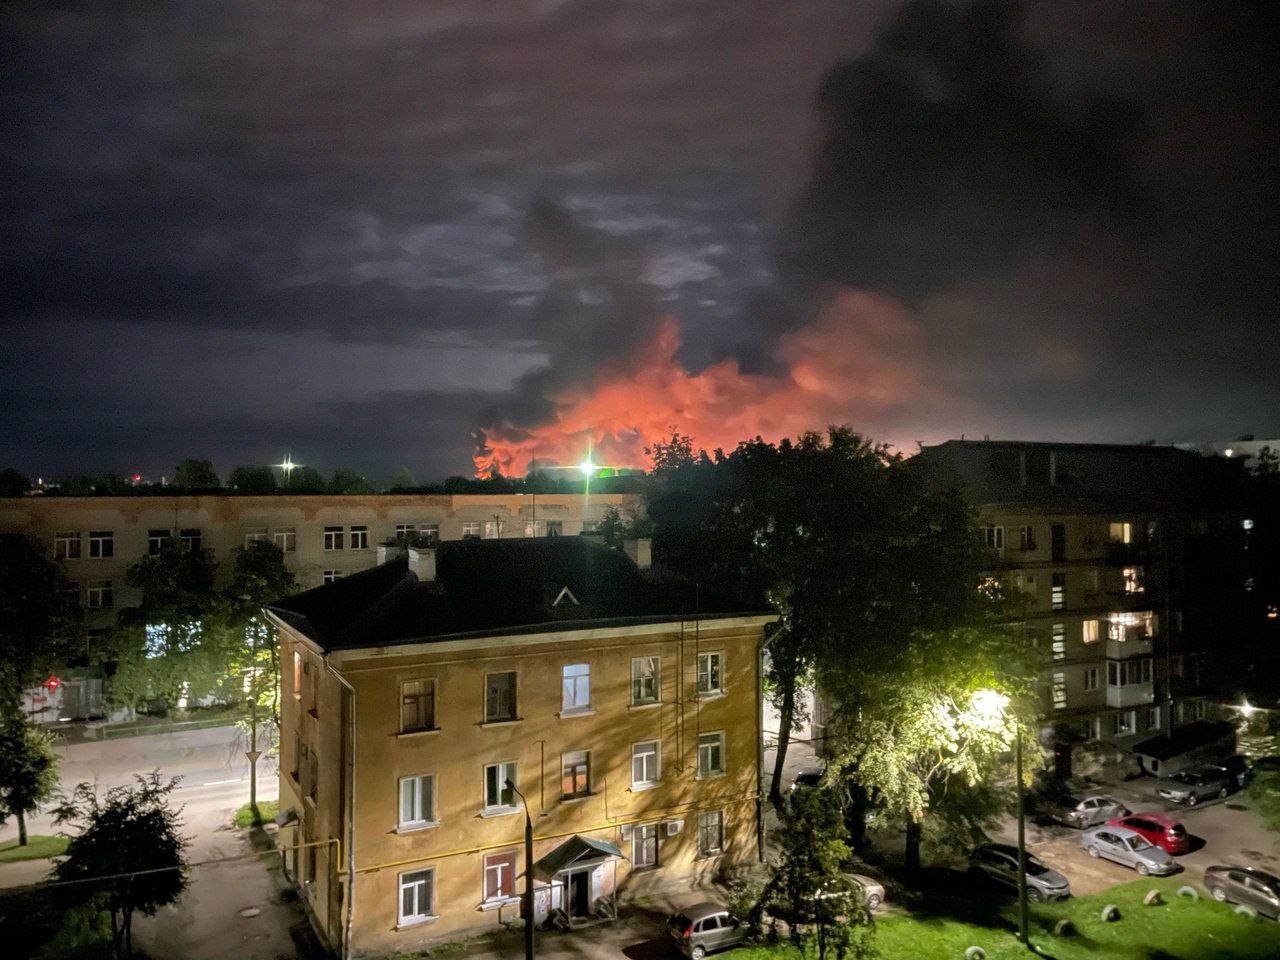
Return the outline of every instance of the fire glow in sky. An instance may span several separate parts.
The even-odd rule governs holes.
[[[925,389],[910,357],[921,339],[917,324],[899,304],[876,295],[847,289],[832,289],[823,298],[813,321],[781,338],[774,356],[784,372],[774,375],[743,373],[735,359],[725,360],[692,374],[678,360],[682,329],[671,315],[662,320],[655,338],[623,364],[601,369],[587,386],[549,398],[555,407],[550,421],[528,429],[507,424],[483,428],[484,445],[475,453],[476,474],[524,475],[534,459],[574,465],[590,449],[595,462],[618,467],[649,467],[645,447],[676,432],[692,436],[696,447],[733,449],[741,439],[757,436],[773,441],[830,423],[867,422],[897,406],[919,399]]]

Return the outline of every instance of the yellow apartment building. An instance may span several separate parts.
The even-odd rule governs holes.
[[[693,584],[648,566],[648,541],[632,541],[622,553],[579,538],[447,541],[291,598],[271,608],[282,644],[280,844],[316,928],[335,952],[357,956],[401,952],[520,921],[526,808],[534,826],[535,916],[542,921],[558,910],[572,923],[611,914],[619,901],[656,887],[694,884],[758,859],[760,652],[767,613],[732,609],[700,595]]]

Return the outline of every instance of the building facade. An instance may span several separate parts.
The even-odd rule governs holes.
[[[1059,775],[1070,775],[1084,745],[1097,757],[1131,768],[1137,762],[1133,746],[1213,717],[1212,704],[1232,642],[1233,603],[1245,584],[1239,573],[1241,521],[1235,497],[1239,478],[1233,464],[1164,446],[951,441],[922,450],[917,458],[936,483],[957,486],[977,510],[983,543],[992,552],[992,573],[1019,611],[1019,621],[1043,655],[1042,689],[1046,742],[1053,746]]]
[[[658,886],[695,883],[759,856],[759,662],[765,614],[719,609],[687,584],[643,568],[648,551],[638,546],[626,554],[580,539],[445,542],[287,600],[272,609],[282,643],[280,838],[287,872],[295,880],[316,928],[332,949],[356,955],[398,953],[519,921],[525,870],[523,843],[526,810],[532,819],[536,918],[560,911],[568,923],[612,913],[617,901]]]

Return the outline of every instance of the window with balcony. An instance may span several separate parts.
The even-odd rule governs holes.
[[[517,719],[516,684],[516,673],[511,671],[486,674],[485,723],[513,721]]]
[[[660,782],[661,773],[660,768],[660,741],[655,740],[634,743],[632,750],[632,785],[633,789],[653,786]]]
[[[323,533],[323,549],[327,551],[336,551],[344,549],[344,528],[341,526],[325,526]]]
[[[702,695],[715,695],[723,692],[723,654],[719,652],[698,654],[696,681],[697,692]]]
[[[435,823],[434,786],[434,774],[420,774],[401,778],[399,782],[399,815],[398,826],[400,830],[410,830],[423,827]]]
[[[585,713],[591,709],[590,664],[567,664],[562,667],[562,701],[561,714]]]
[[[659,658],[655,656],[631,658],[631,704],[637,705],[657,703],[659,699]]]
[[[1051,700],[1053,709],[1057,710],[1066,708],[1067,704],[1067,686],[1065,673],[1057,672],[1052,675],[1051,690]]]
[[[79,532],[57,532],[54,538],[54,555],[56,560],[77,559],[81,557],[81,538]]]
[[[1152,683],[1152,658],[1143,657],[1125,660],[1107,660],[1108,686],[1120,687]]]
[[[417,732],[435,729],[435,695],[436,685],[434,679],[419,679],[401,682],[401,733]]]
[[[1127,595],[1131,595],[1143,593],[1145,589],[1144,567],[1139,566],[1123,567],[1123,592]]]
[[[715,732],[700,735],[698,739],[698,777],[703,778],[723,775],[725,771],[725,736],[723,732]]]
[[[574,751],[562,754],[562,799],[572,799],[584,797],[590,795],[590,751]]]
[[[1157,618],[1152,611],[1135,611],[1111,613],[1108,619],[1108,640],[1120,642],[1133,642],[1149,639],[1156,634]]]
[[[114,557],[114,531],[90,531],[88,537],[88,556],[92,559],[105,559]]]
[[[170,531],[167,529],[158,529],[154,528],[148,530],[148,555],[155,556],[160,554],[164,544],[170,537]]]

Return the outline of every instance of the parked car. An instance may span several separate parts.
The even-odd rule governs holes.
[[[979,846],[971,854],[969,860],[971,874],[983,876],[1002,885],[1017,888],[1017,848],[1013,845],[992,843]],[[1039,902],[1065,899],[1070,896],[1069,882],[1065,876],[1050,867],[1029,852],[1026,856],[1026,878],[1028,899]]]
[[[799,790],[816,789],[820,784],[824,771],[821,767],[810,767],[799,770],[792,780],[789,789],[789,794],[794,794]]]
[[[1220,766],[1209,764],[1203,764],[1187,768],[1157,782],[1156,791],[1159,796],[1172,801],[1193,806],[1203,800],[1218,797],[1225,797],[1231,792],[1234,779],[1226,769]]]
[[[846,874],[852,884],[862,891],[864,901],[868,909],[875,911],[885,901],[885,889],[882,883],[867,875],[856,873]]]
[[[1280,877],[1254,868],[1218,865],[1205,868],[1204,885],[1213,898],[1221,902],[1231,902],[1247,904],[1263,915],[1272,919],[1280,919]]]
[[[744,941],[746,936],[746,926],[730,914],[727,907],[708,900],[673,915],[667,921],[667,934],[684,955],[692,960],[701,960],[708,953],[738,945]]]
[[[1172,855],[1184,854],[1190,850],[1190,836],[1181,822],[1162,813],[1142,812],[1106,821],[1109,825],[1127,828],[1137,833],[1148,841]]]
[[[1242,790],[1252,778],[1252,767],[1248,758],[1239,753],[1217,763],[1222,767],[1233,777],[1233,790]]]
[[[1113,797],[1105,795],[1093,795],[1082,798],[1072,797],[1050,798],[1044,805],[1052,818],[1071,827],[1082,829],[1101,824],[1113,818],[1124,816],[1130,812],[1126,806]]]
[[[1171,874],[1179,868],[1169,854],[1131,829],[1108,824],[1088,830],[1081,837],[1081,845],[1093,858],[1104,858],[1134,869],[1142,876]]]

